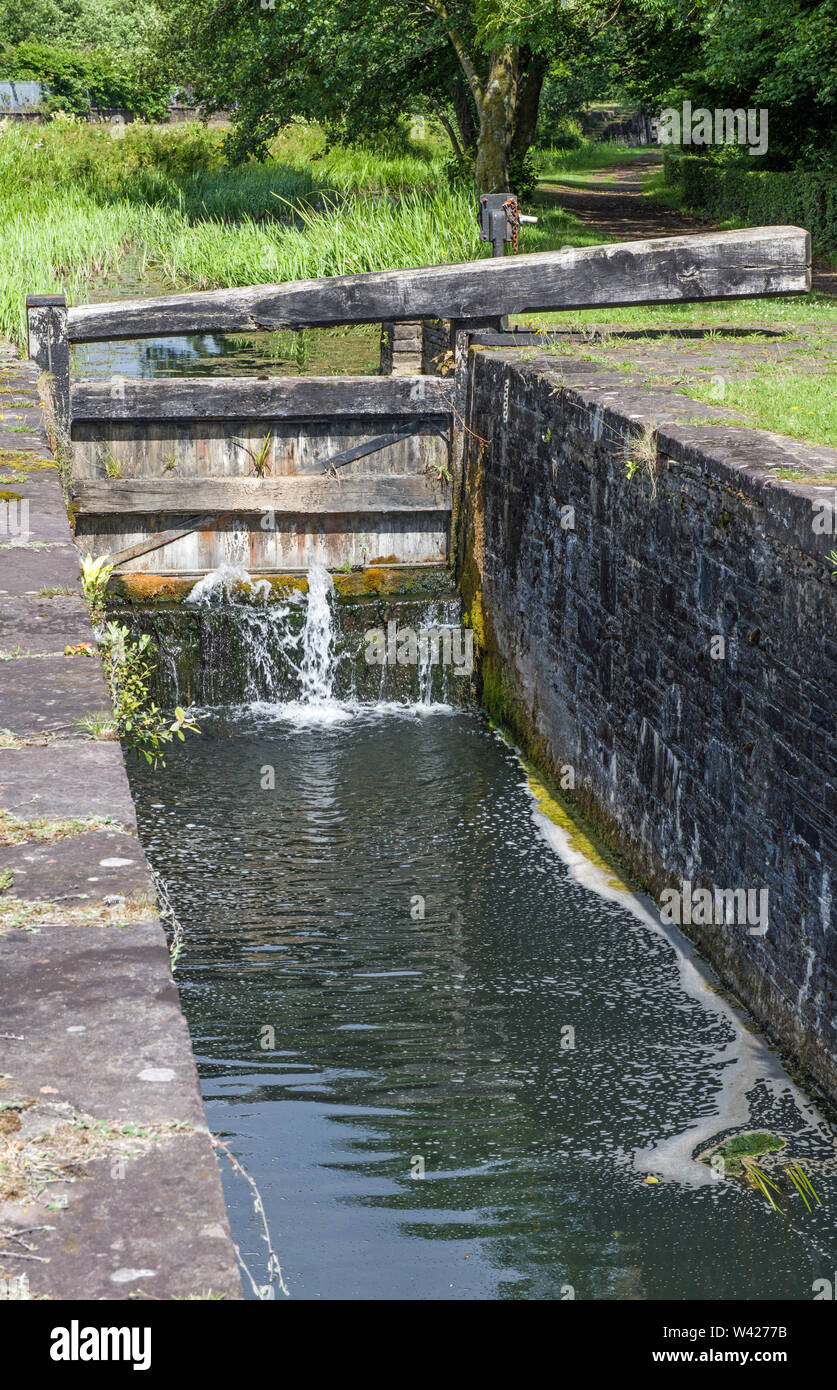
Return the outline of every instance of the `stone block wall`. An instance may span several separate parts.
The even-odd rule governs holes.
[[[837,450],[818,449],[753,430],[723,428],[711,411],[672,393],[637,394],[622,377],[589,363],[543,354],[481,351],[474,354],[460,543],[461,588],[481,653],[483,701],[543,767],[575,785],[570,795],[658,897],[687,883],[713,892],[713,920],[682,923],[753,1013],[833,1098],[837,1095],[837,939],[833,900],[837,867],[837,755],[834,696],[837,685],[837,584],[829,553],[837,547],[837,487]],[[755,920],[715,921],[714,890],[768,891],[767,931]],[[781,482],[777,469],[800,480]]]

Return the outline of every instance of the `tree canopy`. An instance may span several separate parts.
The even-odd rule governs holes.
[[[0,58],[3,76],[45,80],[64,109],[83,111],[91,104],[129,106],[148,119],[159,118],[173,84],[188,86],[205,111],[229,110],[234,120],[228,148],[233,158],[263,157],[273,134],[296,117],[320,122],[331,136],[352,140],[398,133],[409,114],[430,113],[446,131],[460,168],[471,170],[481,190],[503,189],[533,140],[544,83],[552,122],[590,100],[624,97],[654,112],[687,99],[695,106],[768,108],[770,129],[767,166],[827,168],[837,165],[837,0],[138,0],[129,7],[117,0],[0,0]]]
[[[127,107],[149,120],[164,116],[170,83],[155,54],[162,17],[155,0],[137,0],[129,7],[120,0],[26,0],[0,0],[0,78],[40,80],[52,93],[45,106],[84,115],[92,106]]]
[[[474,154],[477,184],[484,189],[507,188],[509,157],[528,148],[534,133],[542,84],[553,54],[571,49],[581,55],[593,21],[603,13],[601,0],[579,0],[573,6],[553,0],[395,0],[263,0],[264,8],[253,0],[165,0],[167,42],[181,44],[180,78],[189,82],[208,110],[235,107],[236,127],[234,146],[237,154],[262,153],[270,136],[295,115],[317,120],[336,132],[356,136],[393,128],[405,111],[426,109],[437,115],[461,155]]]

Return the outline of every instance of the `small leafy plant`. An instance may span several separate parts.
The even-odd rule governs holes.
[[[81,561],[83,591],[89,607],[94,627],[101,627],[105,619],[105,595],[108,582],[114,566],[108,563],[108,556],[94,557],[88,554]]]
[[[177,738],[184,741],[184,730],[198,732],[197,726],[188,719],[181,706],[175,708],[173,722],[168,723],[163,713],[148,696],[148,680],[154,668],[155,648],[147,632],[133,639],[128,628],[114,622],[108,622],[101,642],[106,676],[114,703],[114,724],[117,736],[154,767],[164,766],[163,748]]]

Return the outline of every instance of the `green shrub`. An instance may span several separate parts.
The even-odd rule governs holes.
[[[81,116],[87,115],[92,107],[112,107],[129,109],[145,120],[164,119],[169,85],[144,71],[141,64],[125,51],[108,47],[81,50],[62,45],[28,39],[14,46],[1,50],[4,76],[14,79],[38,80],[48,87],[49,93],[42,106],[46,115],[58,110]]]
[[[544,138],[540,139],[540,124],[538,144],[549,145],[554,149],[568,150],[581,148],[585,141],[583,130],[580,120],[574,116],[568,116],[556,122],[550,127],[545,130]]]
[[[509,181],[511,190],[522,200],[530,198],[536,187],[539,175],[538,159],[533,149],[529,149],[523,154],[512,152],[509,161]]]
[[[146,632],[133,640],[127,627],[108,621],[100,639],[105,675],[110,689],[114,711],[114,730],[121,741],[154,767],[165,766],[164,749],[175,737],[184,742],[184,730],[200,732],[181,707],[176,707],[172,723],[148,696],[148,682],[154,668],[157,650]]]
[[[721,162],[705,157],[666,151],[664,158],[665,183],[680,188],[686,206],[720,221],[733,219],[748,225],[801,225],[810,231],[815,249],[837,254],[837,179],[832,175],[802,170],[783,172],[752,169],[739,163]]]

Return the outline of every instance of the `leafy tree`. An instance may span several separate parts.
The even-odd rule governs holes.
[[[837,0],[693,0],[639,0],[619,13],[621,56],[619,67],[622,90],[634,98],[657,108],[690,99],[694,106],[768,109],[769,147],[765,163],[777,168],[837,165],[837,133],[833,116],[837,103]]]
[[[159,14],[155,0],[132,0],[128,5],[122,0],[25,0],[0,0],[0,38],[5,46],[13,46],[27,39],[78,49],[108,47],[128,50],[146,42],[159,25]]]
[[[47,107],[85,115],[92,105],[126,107],[149,120],[163,117],[171,84],[158,60],[152,61],[152,45],[160,22],[155,0],[135,0],[129,7],[120,0],[28,0],[25,6],[18,0],[0,0],[0,76],[40,80],[51,89]]]
[[[685,75],[683,85],[695,84],[705,105],[764,107],[768,110],[770,129],[769,162],[775,166],[837,164],[837,131],[834,124],[837,107],[837,0],[748,0],[744,7],[731,0],[716,0],[711,7],[703,0],[701,66]]]
[[[404,111],[430,109],[440,118],[460,159],[473,153],[477,186],[482,190],[507,190],[509,161],[524,154],[533,140],[541,89],[550,60],[556,52],[581,51],[606,10],[601,0],[480,0],[256,0],[163,0],[168,49],[177,43],[182,53],[179,80],[190,83],[206,110],[232,109],[237,127],[231,145],[235,154],[263,156],[269,137],[295,116],[318,120],[331,130],[352,137],[394,129]]]

